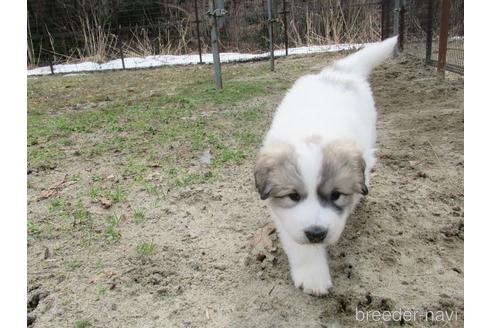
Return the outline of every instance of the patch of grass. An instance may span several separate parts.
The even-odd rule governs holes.
[[[74,324],[74,327],[77,328],[86,328],[91,326],[90,322],[88,320],[82,319],[84,320],[76,320]]]
[[[100,187],[94,186],[89,189],[89,197],[94,200],[96,200],[102,192],[102,189]]]
[[[27,222],[27,226],[28,234],[32,235],[36,235],[40,234],[41,230],[41,227],[37,223],[33,221],[28,219]]]
[[[139,223],[145,220],[145,214],[144,210],[140,209],[135,209],[133,215],[134,221],[138,223]]]
[[[97,287],[97,292],[98,296],[100,296],[104,295],[107,291],[107,287],[102,284],[97,284],[96,289]]]
[[[121,238],[121,234],[119,230],[117,228],[121,222],[121,216],[113,215],[111,216],[110,216],[106,219],[107,225],[104,231],[105,240],[109,243],[114,243],[118,242]]]
[[[104,234],[105,232],[106,241],[109,243],[114,243],[118,242],[121,238],[121,233],[113,226],[106,227]]]
[[[121,186],[117,186],[116,189],[112,190],[109,190],[104,193],[105,197],[111,200],[115,203],[121,202],[122,201],[126,199],[126,195],[122,187]]]
[[[232,161],[237,163],[243,160],[246,156],[245,152],[241,149],[237,149],[225,148],[220,151],[219,156],[217,156],[217,161],[221,163],[226,163],[224,162]]]
[[[103,178],[98,174],[93,174],[91,177],[91,181],[94,182],[100,181]]]
[[[87,222],[90,218],[90,214],[89,212],[82,203],[82,202],[79,201],[75,207],[73,214],[75,221],[82,224],[87,223]]]
[[[155,244],[152,240],[151,242],[142,242],[137,245],[136,249],[138,254],[142,256],[147,257],[153,254],[155,250],[156,245]]]
[[[210,171],[203,173],[186,173],[182,175],[178,175],[171,180],[171,184],[176,187],[182,187],[194,184],[199,184],[207,182],[211,180],[214,176],[214,174]]]
[[[64,208],[65,204],[64,200],[60,198],[55,198],[57,199],[52,200],[50,204],[49,210],[52,212],[54,212]]]
[[[73,258],[73,259],[67,261],[66,266],[72,270],[73,270],[82,266],[82,262],[77,258]]]

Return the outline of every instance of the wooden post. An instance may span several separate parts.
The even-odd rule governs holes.
[[[217,13],[215,7],[214,0],[208,0],[209,6],[209,10],[208,14],[210,15],[211,33],[211,40],[213,56],[215,76],[215,83],[218,90],[222,90],[222,85],[221,68],[218,38],[217,17]]]
[[[196,27],[197,38],[198,44],[199,58],[200,64],[203,64],[202,57],[201,41],[200,30],[200,22],[198,14],[198,11],[197,0],[194,0],[195,19]]]
[[[288,29],[287,22],[287,14],[288,12],[286,10],[286,0],[283,0],[283,9],[282,13],[283,15],[284,31],[284,35],[285,51],[285,55],[288,56],[288,36],[287,27]]]
[[[431,62],[432,48],[433,30],[432,32],[433,26],[433,21],[434,1],[432,0],[428,0],[427,22],[426,27],[427,31],[426,32],[426,51],[425,60],[428,66]]]
[[[437,68],[437,72],[440,77],[444,77],[444,72],[446,61],[447,44],[448,34],[449,15],[450,7],[450,0],[442,0],[441,12],[440,27],[439,44],[439,48]]]
[[[271,67],[271,71],[274,71],[275,68],[274,59],[273,36],[273,29],[272,10],[272,0],[267,0],[268,15],[268,19],[269,25],[268,24],[269,42],[270,53]]]

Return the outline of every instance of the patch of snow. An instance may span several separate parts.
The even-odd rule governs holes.
[[[141,57],[129,57],[124,59],[125,64],[125,68],[130,69],[156,67],[170,65],[176,65],[199,64],[199,54],[190,54],[188,55],[161,55]],[[65,64],[53,65],[54,73],[64,73],[83,72],[107,70],[114,70],[123,69],[121,59],[114,60],[100,64],[92,62],[85,62],[74,64]],[[307,54],[329,52],[334,52],[361,48],[364,44],[347,43],[349,44],[339,44],[293,48],[289,48],[289,54]],[[220,56],[221,63],[249,61],[260,59],[265,59],[271,56],[269,52],[257,54],[222,52]],[[49,66],[27,70],[27,76],[40,75],[46,75],[51,74]],[[202,62],[206,64],[213,64],[213,57],[212,53],[202,54]],[[274,55],[277,57],[285,56],[285,50],[274,50]]]

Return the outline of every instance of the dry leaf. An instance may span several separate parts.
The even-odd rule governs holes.
[[[106,281],[112,278],[115,274],[115,273],[111,268],[107,268],[95,276],[91,278],[90,283],[96,283],[102,281]]]
[[[39,199],[45,199],[58,194],[59,190],[60,191],[67,186],[71,185],[72,184],[76,182],[74,181],[68,181],[68,174],[66,174],[63,179],[63,180],[57,182],[53,184],[47,189],[42,190]]]
[[[272,222],[257,231],[255,235],[251,238],[250,243],[253,249],[253,253],[257,255],[262,254],[276,252],[277,248],[274,241],[276,241],[277,237],[275,233],[276,229]]]

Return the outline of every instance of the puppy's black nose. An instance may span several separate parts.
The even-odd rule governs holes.
[[[327,229],[317,226],[311,226],[304,231],[307,238],[311,243],[318,243],[322,242],[325,238],[327,234]]]

